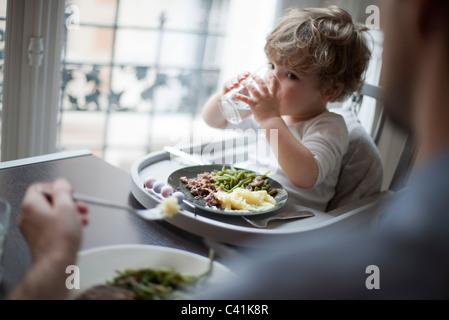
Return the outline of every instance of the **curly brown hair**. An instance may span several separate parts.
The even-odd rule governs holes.
[[[355,25],[349,13],[335,6],[325,8],[293,9],[283,16],[277,26],[267,37],[265,52],[269,59],[276,59],[277,63],[301,73],[318,75],[320,79],[321,93],[331,90],[336,93],[335,101],[342,101],[347,98],[360,87],[372,53],[368,48],[364,34],[368,29]]]

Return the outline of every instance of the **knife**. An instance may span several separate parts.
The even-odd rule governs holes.
[[[205,165],[206,164],[199,159],[195,157],[190,154],[175,148],[170,146],[166,146],[162,149],[167,152],[176,156],[180,157],[193,163],[201,165]]]

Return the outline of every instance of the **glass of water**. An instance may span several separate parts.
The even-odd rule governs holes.
[[[1,198],[0,199],[0,283],[2,282],[3,276],[3,260],[2,256],[4,245],[4,244],[8,230],[10,217],[10,207],[9,203],[5,200]]]
[[[236,124],[241,123],[244,119],[246,117],[251,114],[250,107],[245,103],[241,101],[234,98],[234,95],[238,93],[239,94],[247,96],[250,96],[250,94],[246,88],[241,84],[238,87],[233,89],[226,94],[221,98],[219,102],[220,110],[222,114],[229,123]],[[276,97],[279,101],[281,92],[280,82],[273,71],[272,71],[268,65],[267,65],[257,69],[257,70],[251,73],[246,80],[248,83],[253,84],[257,89],[258,86],[254,79],[256,75],[260,77],[267,82],[270,78],[274,81],[277,81],[278,87],[278,91]]]

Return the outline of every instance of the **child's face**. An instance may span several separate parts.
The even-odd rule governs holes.
[[[279,107],[281,115],[290,116],[299,120],[307,119],[315,116],[325,110],[326,106],[326,102],[322,100],[322,95],[320,91],[319,78],[317,75],[310,75],[302,74],[298,72],[284,67],[272,60],[268,63],[280,82],[280,86],[281,94],[279,100]]]

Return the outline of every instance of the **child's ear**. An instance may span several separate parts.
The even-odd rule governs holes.
[[[340,91],[338,90],[332,89],[328,89],[323,93],[322,93],[321,97],[321,101],[326,103],[329,102],[333,101],[337,98],[340,93]]]

